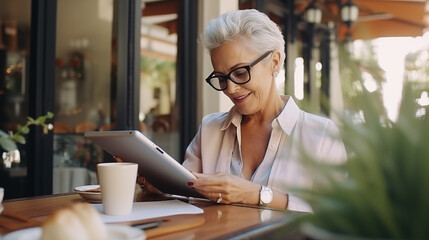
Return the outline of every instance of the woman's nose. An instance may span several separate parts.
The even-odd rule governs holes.
[[[227,85],[227,89],[223,90],[228,93],[233,93],[238,89],[240,88],[240,85],[235,83],[229,79],[228,78]]]

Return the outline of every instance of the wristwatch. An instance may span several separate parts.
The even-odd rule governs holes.
[[[260,197],[259,206],[266,206],[272,202],[273,197],[273,193],[271,189],[262,185],[261,186],[260,193]]]

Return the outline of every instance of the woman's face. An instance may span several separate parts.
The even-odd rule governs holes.
[[[270,97],[274,97],[277,92],[273,79],[274,79],[272,73],[279,70],[276,69],[276,62],[273,58],[273,54],[269,54],[269,55],[251,68],[250,71],[251,80],[244,84],[240,85],[233,83],[229,78],[227,82],[227,88],[223,91],[225,95],[229,97],[236,107],[239,112],[244,115],[252,115],[266,108]],[[211,59],[214,70],[214,72],[220,75],[227,75],[231,70],[248,65],[258,58],[259,58],[261,54],[257,54],[252,51],[250,45],[246,39],[240,38],[236,38],[236,39],[221,46],[211,51]]]

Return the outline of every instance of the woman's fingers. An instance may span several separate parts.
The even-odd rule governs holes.
[[[144,184],[145,190],[148,192],[146,193],[155,194],[162,194],[162,192],[147,181],[145,181],[145,186]]]
[[[235,191],[241,191],[234,187],[237,183],[235,178],[230,176],[230,175],[218,173],[216,174],[210,174],[192,173],[198,178],[188,182],[188,185],[196,190],[201,194],[212,201],[219,203],[223,203],[226,204],[231,203],[238,200],[230,197],[231,193]]]
[[[208,174],[194,173],[197,178],[187,183],[196,190],[201,194],[212,201],[217,202],[226,203],[224,204],[233,203],[243,203],[254,202],[254,198],[259,194],[260,185],[241,178],[240,177],[231,175],[218,173],[216,174]]]
[[[120,157],[114,156],[113,155],[113,159],[117,162],[124,162]]]
[[[188,182],[188,185],[193,187],[204,186],[208,187],[211,186],[220,186],[225,185],[226,182],[227,184],[228,179],[228,175],[222,174],[210,174],[192,173],[198,178]]]
[[[192,187],[198,192],[202,195],[211,200],[211,201],[218,202],[220,198],[219,195],[222,195],[221,191],[223,191],[222,185],[218,178],[218,176],[210,174],[206,174],[191,172],[198,178],[188,182],[188,186]],[[222,199],[220,200],[223,200],[223,196]]]
[[[214,202],[223,203],[230,203],[227,199],[227,193],[220,191],[207,191],[199,189],[196,189],[196,191],[208,199]],[[220,201],[218,200],[221,199]]]

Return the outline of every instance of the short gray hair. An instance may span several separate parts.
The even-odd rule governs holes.
[[[214,19],[211,20],[200,37],[199,42],[209,51],[219,47],[237,37],[244,37],[250,40],[253,50],[257,53],[262,54],[270,50],[276,50],[280,52],[281,56],[281,65],[282,67],[285,57],[285,41],[279,26],[275,23],[265,14],[254,9],[249,9],[247,10],[236,10],[227,12]]]

